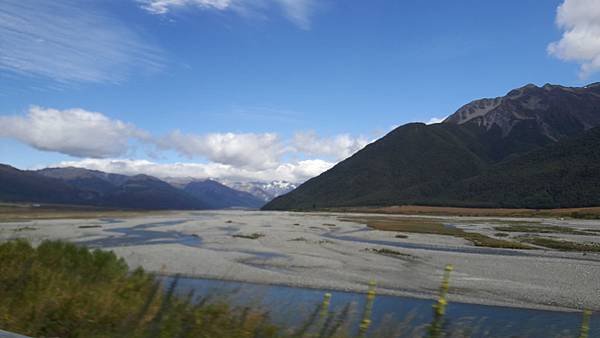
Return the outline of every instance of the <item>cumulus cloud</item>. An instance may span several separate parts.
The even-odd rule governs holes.
[[[279,162],[279,157],[284,153],[284,147],[276,133],[266,133],[262,134],[248,133],[237,134],[233,133],[213,133],[201,135],[191,134],[185,134],[179,131],[175,131],[155,141],[161,150],[174,150],[183,155],[189,158],[193,158],[204,157],[212,161],[238,167],[258,169],[272,168],[277,166]]]
[[[564,31],[561,39],[548,45],[548,53],[562,60],[569,61],[575,61],[581,63],[580,72],[580,77],[585,78],[596,71],[600,70],[600,3],[596,0],[566,0],[558,7],[556,21],[557,25]]]
[[[77,161],[66,161],[51,165],[55,167],[78,167],[128,175],[145,174],[162,178],[172,177],[170,178],[180,177],[202,179],[206,178],[234,181],[263,181],[282,180],[297,183],[303,182],[312,177],[316,176],[332,167],[334,163],[321,160],[307,160],[280,164],[276,167],[260,170],[246,169],[218,163],[172,163],[166,164],[143,160],[117,159],[84,159]]]
[[[348,134],[342,134],[327,138],[321,137],[311,130],[310,132],[304,132],[296,133],[293,140],[293,146],[296,151],[309,155],[316,156],[325,156],[339,161],[350,156],[371,142],[362,136],[354,137]]]
[[[205,10],[234,11],[243,14],[259,11],[270,6],[276,6],[280,8],[288,19],[302,29],[310,29],[310,20],[315,8],[316,0],[137,0],[141,5],[141,7],[153,14],[165,14],[173,10],[193,7]]]
[[[74,0],[58,0],[54,1],[40,0],[1,0],[0,6],[0,70],[31,76],[50,78],[59,82],[119,82],[126,78],[128,73],[135,69],[156,70],[161,68],[160,51],[146,42],[141,36],[122,23],[104,14],[96,4]]]
[[[270,181],[275,179],[300,182],[317,175],[330,168],[340,160],[350,156],[370,142],[364,137],[344,134],[327,137],[322,137],[313,132],[296,133],[293,138],[282,139],[277,133],[223,133],[189,134],[176,130],[160,137],[129,123],[111,118],[101,113],[77,108],[62,110],[33,106],[23,115],[10,115],[0,116],[0,138],[12,138],[39,150],[61,153],[82,159],[76,161],[59,163],[60,166],[77,166],[111,172],[130,174],[142,173],[161,177],[170,176],[183,176],[188,177]],[[165,164],[142,160],[124,160],[119,158],[132,156],[134,149],[141,146],[150,159],[171,152],[190,160],[197,160],[201,163],[188,162]]]
[[[144,139],[148,137],[146,133],[131,125],[118,120],[111,119],[100,113],[92,112],[81,109],[70,109],[66,110],[48,109],[34,106],[30,108],[26,116],[0,116],[0,137],[13,138],[40,150],[52,151],[78,157],[86,157],[99,158],[119,156],[127,152],[130,138]]]

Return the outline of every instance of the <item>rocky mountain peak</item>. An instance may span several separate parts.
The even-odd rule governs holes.
[[[516,129],[534,129],[544,136],[554,140],[600,125],[600,84],[595,83],[584,87],[566,87],[557,85],[547,84],[541,87],[531,84],[509,91],[505,96],[475,100],[463,106],[445,120],[444,123],[457,124],[475,124],[488,130],[499,129],[504,138]]]

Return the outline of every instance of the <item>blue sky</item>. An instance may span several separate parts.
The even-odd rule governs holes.
[[[462,0],[345,1],[323,0],[130,0],[81,1],[7,0],[0,2],[0,161],[22,168],[35,168],[50,165],[74,165],[125,173],[143,172],[160,176],[214,177],[226,180],[259,180],[280,179],[301,181],[314,176],[396,126],[406,123],[445,117],[473,99],[498,96],[528,83],[578,86],[597,81],[600,64],[600,7],[595,0],[514,0],[496,1]]]

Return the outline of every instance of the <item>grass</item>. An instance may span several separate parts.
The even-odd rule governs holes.
[[[368,248],[364,251],[376,253],[382,255],[388,256],[399,257],[409,258],[414,257],[414,256],[394,250],[386,248]]]
[[[322,211],[331,212],[347,212],[366,213],[389,214],[418,215],[460,216],[476,216],[480,217],[489,216],[514,217],[565,217],[589,219],[600,219],[600,207],[578,208],[550,209],[509,209],[487,208],[472,208],[450,207],[423,206],[409,205],[403,205],[401,206],[377,207],[351,207],[329,208]]]
[[[80,206],[56,205],[42,205],[38,206],[30,204],[14,204],[0,203],[0,222],[14,222],[30,220],[55,219],[81,219],[104,218],[123,218],[144,215],[166,213],[163,211],[135,211],[108,209]]]
[[[190,303],[187,299],[173,296],[172,289],[165,293],[154,277],[140,269],[130,272],[125,262],[110,252],[94,251],[61,242],[45,242],[35,248],[25,241],[12,241],[0,245],[0,300],[0,325],[2,329],[31,336],[70,337],[234,337],[251,337],[255,336],[274,337],[277,329],[266,321],[266,315],[259,312],[244,314],[224,303],[205,304],[199,305]]]
[[[579,243],[570,241],[536,237],[532,237],[530,238],[523,238],[522,241],[536,245],[552,249],[563,251],[590,252],[600,252],[600,244],[596,243]]]
[[[561,234],[584,235],[598,235],[598,234],[582,231],[568,227],[558,226],[527,225],[519,224],[514,225],[500,226],[494,227],[495,230],[505,232],[511,232],[534,233],[538,233],[543,234],[548,233]]]
[[[33,231],[37,230],[37,228],[29,226],[24,226],[26,227],[21,227],[14,229],[14,232],[31,231]]]
[[[294,238],[287,241],[306,242],[307,242],[307,239],[303,237],[296,237],[298,238]]]
[[[231,236],[235,238],[250,239],[255,240],[261,238],[265,236],[264,234],[260,233],[254,233],[250,234],[235,234]]]
[[[531,246],[519,242],[499,239],[490,237],[479,233],[469,232],[463,230],[455,227],[449,227],[436,220],[421,218],[402,218],[380,217],[344,217],[341,221],[346,221],[362,223],[366,224],[370,227],[380,230],[387,231],[393,231],[409,233],[430,234],[458,237],[469,241],[476,246],[513,249],[531,249]]]

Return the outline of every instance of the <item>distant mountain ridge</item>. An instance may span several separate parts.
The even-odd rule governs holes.
[[[233,189],[213,180],[205,180],[203,181],[193,181],[185,185],[183,189],[184,191],[208,204],[210,208],[215,209],[234,208],[251,208],[256,209],[262,207],[266,202],[247,192]]]
[[[594,177],[600,177],[600,165],[596,153],[589,153],[588,147],[600,147],[597,128],[600,124],[600,84],[592,84],[584,87],[574,88],[552,85],[540,87],[529,85],[511,91],[505,96],[493,99],[476,100],[460,108],[442,123],[431,125],[413,123],[399,127],[324,173],[306,182],[293,191],[266,204],[264,210],[306,209],[351,206],[415,204],[453,206],[518,207],[540,208],[600,205],[600,201],[591,197],[597,189],[589,185],[600,183]],[[569,164],[569,159],[577,162]]]
[[[146,175],[128,176],[72,167],[64,168],[48,168],[36,171],[24,171],[5,165],[0,165],[0,201],[13,202],[30,202],[86,205],[104,207],[132,209],[172,209],[187,210],[241,208],[260,208],[265,202],[248,193],[235,190],[214,181],[198,181],[190,182],[181,186],[175,186],[157,178]]]

